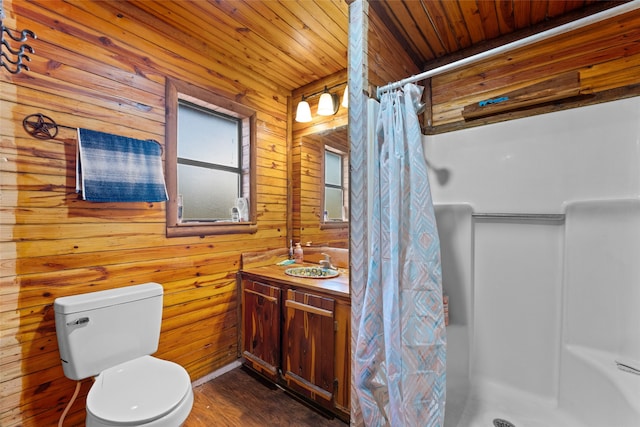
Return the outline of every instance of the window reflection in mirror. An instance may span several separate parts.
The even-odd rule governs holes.
[[[348,209],[348,183],[346,179],[348,173],[346,169],[348,164],[348,157],[346,153],[333,147],[325,145],[324,164],[324,222],[335,221],[346,221]]]

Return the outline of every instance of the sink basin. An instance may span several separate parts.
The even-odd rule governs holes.
[[[335,277],[339,275],[339,271],[334,269],[317,267],[293,267],[285,270],[285,274],[296,277],[305,278],[314,278],[323,279]]]

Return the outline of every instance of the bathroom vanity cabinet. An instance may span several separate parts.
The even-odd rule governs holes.
[[[307,279],[287,276],[284,271],[287,267],[270,265],[252,268],[243,267],[239,275],[241,285],[242,311],[242,354],[245,360],[245,366],[273,382],[329,411],[345,421],[349,419],[350,335],[350,302],[348,288],[348,270],[341,269],[340,276],[330,279]]]
[[[338,326],[335,322],[335,300],[321,295],[317,293],[291,289],[287,289],[283,305],[284,317],[284,326],[282,336],[283,353],[282,374],[288,386],[297,392],[313,399],[324,406],[332,407],[334,387],[339,387],[339,380],[335,378],[334,347],[335,333]]]
[[[242,304],[243,356],[253,369],[274,381],[278,380],[278,370],[281,365],[281,288],[255,280],[247,279],[242,281]]]

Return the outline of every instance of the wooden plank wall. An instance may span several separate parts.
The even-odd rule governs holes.
[[[636,10],[615,18],[523,48],[494,57],[462,69],[437,76],[431,79],[431,126],[424,126],[424,133],[445,132],[567,108],[629,96],[637,96],[640,92],[640,13]],[[494,117],[464,122],[462,112],[465,106],[550,79],[571,71],[579,71],[582,92],[592,92],[592,96],[584,96],[555,102],[517,112],[510,112]],[[375,97],[374,88],[423,72],[412,67],[410,57],[401,55],[394,44],[395,40],[385,27],[379,16],[371,9],[369,25],[369,72],[370,94]],[[429,82],[421,81],[417,84],[429,87]],[[423,123],[429,123],[429,118],[425,118]]]
[[[386,27],[384,22],[376,12],[371,8],[368,15],[369,19],[367,30],[368,34],[368,49],[369,55],[368,74],[369,96],[376,97],[375,88],[419,73],[424,70],[419,69],[397,40],[390,30]]]
[[[342,227],[334,228],[321,228],[322,216],[323,174],[321,168],[323,167],[322,148],[313,136],[330,133],[335,129],[341,129],[347,126],[348,109],[341,107],[335,116],[320,116],[316,114],[319,97],[313,97],[308,100],[312,113],[312,121],[308,123],[299,123],[294,121],[292,127],[292,147],[291,151],[292,161],[292,214],[293,238],[294,242],[311,242],[314,246],[321,245],[344,248],[348,248],[348,224]],[[303,94],[309,95],[323,90],[325,86],[330,87],[347,82],[347,72],[344,70],[293,91],[292,96],[292,114],[295,114],[295,110]],[[331,91],[339,94],[341,103],[344,86],[340,86]],[[348,143],[345,132],[344,147],[347,151]]]
[[[63,376],[57,348],[52,302],[57,297],[152,281],[161,283],[165,290],[163,322],[158,356],[184,365],[194,380],[238,358],[238,328],[236,276],[242,252],[286,248],[287,218],[287,130],[289,90],[256,78],[247,65],[238,62],[231,67],[212,56],[205,56],[186,40],[162,38],[162,24],[127,2],[81,2],[4,0],[5,25],[14,29],[30,28],[39,38],[29,42],[35,50],[28,65],[32,70],[13,76],[3,70],[1,83],[0,146],[2,165],[0,324],[0,426],[55,426],[76,385]],[[80,200],[75,193],[75,131],[63,128],[56,139],[43,141],[32,138],[22,128],[23,117],[40,112],[65,125],[160,141],[164,146],[165,124],[164,92],[166,76],[181,79],[242,102],[258,112],[257,188],[258,226],[257,234],[174,238],[165,238],[165,203],[91,203]],[[84,402],[91,380],[87,380],[64,425],[83,425]],[[119,14],[128,18],[114,21]]]
[[[569,108],[622,97],[640,95],[640,11],[637,10],[609,20],[486,60],[466,68],[434,77],[431,81],[433,118],[433,128],[426,130],[430,133],[448,131],[557,110],[561,108]],[[533,107],[519,112],[508,112],[492,118],[464,121],[462,113],[465,106],[550,79],[571,71],[577,71],[580,75],[580,87],[583,92],[592,92],[592,96],[584,96],[574,99],[560,100],[538,108]]]

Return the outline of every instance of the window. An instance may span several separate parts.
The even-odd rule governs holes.
[[[242,159],[242,152],[240,143],[242,127],[239,119],[216,113],[213,111],[179,99],[178,112],[177,182],[178,186],[178,220],[183,222],[204,221],[224,221],[232,218],[231,208],[235,206],[237,199],[241,197]]]
[[[332,147],[325,146],[324,165],[324,222],[339,221],[341,222],[346,221],[346,217],[348,209],[348,189],[346,177],[348,160],[346,154]]]
[[[213,93],[183,82],[168,80],[166,97],[167,107],[167,138],[166,171],[169,200],[167,204],[167,237],[179,236],[236,233],[250,233],[256,231],[254,206],[255,184],[254,174],[255,152],[255,112],[242,105]]]

